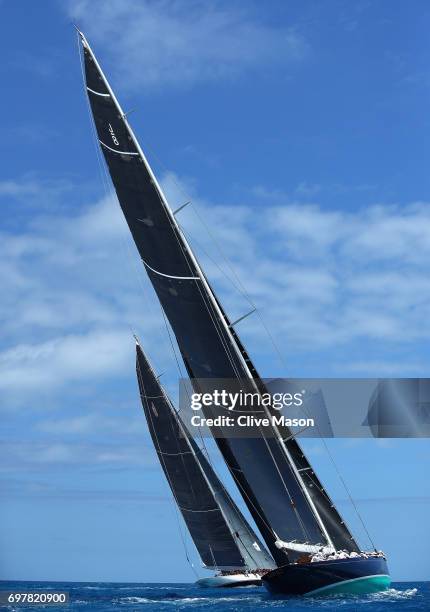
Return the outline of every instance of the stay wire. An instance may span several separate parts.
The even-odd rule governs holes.
[[[198,577],[188,553],[188,549],[186,543],[186,535],[183,534],[179,512],[179,501],[176,496],[172,481],[170,477],[158,437],[157,432],[152,419],[151,411],[146,394],[141,399],[147,404],[147,411],[151,423],[151,427],[155,435],[156,444],[158,447],[158,454],[168,483],[173,500],[173,504],[178,524],[178,528],[185,553],[186,558],[196,577]],[[139,365],[137,369],[140,386],[145,392],[145,387]]]
[[[228,276],[222,268],[208,253],[200,244],[200,247],[217,267],[252,307],[257,315],[280,361],[281,365],[287,369],[287,363],[277,344],[258,307],[249,294],[220,245],[201,214],[190,197],[185,191],[182,186],[176,179],[173,173],[171,179],[179,190],[184,194],[184,198],[188,201],[194,213],[204,228],[223,259],[234,279]],[[324,439],[325,438],[321,438],[327,453],[339,479],[343,486],[358,518],[371,544],[374,547],[373,541],[362,517],[347,485]],[[152,154],[157,160],[160,165],[167,171],[167,169],[152,149]]]
[[[95,147],[98,164],[104,190],[107,198],[111,199],[113,195],[113,190],[109,187],[110,183],[106,167],[101,157],[100,147],[98,145],[98,140],[96,132],[89,102],[85,89],[85,80],[79,35],[77,36],[78,44],[78,48],[84,89],[84,93],[87,104],[87,108],[92,129],[93,141]],[[186,534],[183,534],[179,513],[177,500],[170,485],[171,492],[174,500],[173,505],[178,525],[178,529],[183,546],[186,558],[196,578],[200,578],[199,577],[189,556],[188,549],[186,542]],[[135,262],[130,253],[128,243],[126,243],[125,253],[129,255],[136,273]],[[146,299],[146,293],[140,275],[137,274],[142,292]],[[121,231],[122,246],[124,249],[124,237]],[[178,360],[177,362],[179,373],[182,377],[182,375]],[[133,328],[129,322],[130,331],[134,333]],[[139,377],[141,381],[140,371],[139,371]]]

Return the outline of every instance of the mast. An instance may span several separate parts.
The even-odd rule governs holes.
[[[273,561],[263,545],[259,540],[226,490],[186,428],[160,383],[139,342],[136,339],[136,370],[142,405],[146,418],[149,430],[161,464],[176,502],[183,516],[192,537],[206,567],[225,570],[239,568],[254,570],[274,568]]]
[[[110,86],[84,36],[80,34],[83,46],[87,89],[99,139],[120,203],[146,270],[174,332],[183,358],[191,378],[231,378],[246,379],[250,387],[260,392],[264,388],[250,359],[212,290],[181,230],[125,116]],[[267,438],[258,431],[253,441],[216,439],[217,443],[232,474],[273,556],[280,562],[286,559],[275,547],[275,540],[304,540],[311,543],[356,550],[357,545],[321,485],[296,441],[289,438],[290,434],[274,428],[274,438]],[[258,455],[260,475],[249,464],[249,453]]]

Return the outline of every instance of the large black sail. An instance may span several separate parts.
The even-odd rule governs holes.
[[[168,398],[153,371],[140,345],[136,345],[136,369],[142,404],[147,419],[148,427],[162,467],[177,504],[205,566],[223,569],[241,568],[250,570],[274,567],[273,561],[223,486],[205,457],[187,430]]]
[[[88,95],[101,147],[122,209],[147,272],[176,337],[183,358],[191,378],[249,379],[250,375],[258,378],[256,371],[210,287],[180,231],[150,168],[87,42],[83,39],[84,61]],[[285,430],[268,439],[256,431],[256,438],[236,439],[217,438],[217,443],[232,474],[275,560],[280,563],[285,562],[285,556],[275,545],[276,540],[304,542],[312,544],[330,544],[338,548],[356,549],[355,542],[330,501],[295,440],[289,439],[289,432]]]

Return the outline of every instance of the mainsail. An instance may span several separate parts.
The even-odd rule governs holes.
[[[142,404],[150,433],[162,467],[176,502],[183,516],[192,538],[205,566],[223,570],[241,568],[246,570],[267,569],[275,567],[273,561],[218,478],[205,456],[187,430],[178,413],[174,408],[154,372],[139,343],[136,344],[136,369]]]
[[[81,34],[87,92],[99,140],[120,204],[145,268],[174,333],[190,378],[238,379],[263,392],[264,387],[250,358],[208,282],[184,236],[112,90],[84,36]],[[217,438],[218,447],[274,559],[280,564],[285,563],[285,554],[277,545],[280,541],[358,550],[357,545],[299,446],[288,430],[274,429],[270,437],[256,429],[255,437],[242,439]]]

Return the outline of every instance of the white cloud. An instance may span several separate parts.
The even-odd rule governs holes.
[[[250,6],[245,10],[230,4],[227,8],[214,1],[205,3],[181,0],[168,0],[161,2],[126,0],[119,2],[112,0],[74,0],[69,3],[70,14],[96,46],[101,42],[105,47],[105,53],[114,60],[114,68],[124,86],[133,87],[158,88],[163,85],[184,87],[203,80],[231,79],[245,71],[264,68],[302,59],[307,53],[308,45],[296,29],[261,23],[261,19],[253,19]]]
[[[59,188],[54,198],[51,182],[23,179],[0,182],[0,197],[2,204],[16,207],[23,218],[18,228],[4,229],[0,237],[0,279],[2,290],[0,305],[0,321],[3,329],[0,345],[0,391],[9,395],[1,406],[15,405],[20,397],[25,401],[31,388],[47,392],[77,381],[96,381],[113,375],[122,376],[133,372],[134,364],[132,329],[138,330],[146,341],[157,336],[155,359],[166,350],[167,343],[164,328],[152,290],[138,259],[117,202],[114,198],[106,197],[91,205],[81,208],[77,215],[74,209],[59,205],[67,194]],[[47,190],[54,203],[50,210],[43,208]],[[30,192],[34,200],[30,203],[21,198]]]
[[[130,326],[136,329],[159,371],[166,370],[165,383],[175,400],[177,373],[158,305],[117,203],[113,198],[103,198],[77,210],[67,206],[68,189],[52,189],[53,182],[31,179],[31,189],[26,181],[6,181],[0,189],[1,203],[18,207],[22,221],[18,227],[3,228],[0,243],[1,323],[3,332],[0,347],[0,389],[2,410],[8,409],[7,437],[2,443],[2,470],[6,473],[70,469],[119,470],[133,466],[152,465],[156,462],[141,413],[134,374],[134,348]],[[189,235],[197,238],[196,248],[209,277],[233,319],[245,313],[250,306],[238,290],[225,256],[261,312],[288,364],[280,371],[302,376],[309,360],[316,362],[315,375],[326,375],[399,376],[426,375],[426,362],[419,357],[430,338],[428,261],[429,207],[423,203],[401,206],[381,205],[356,211],[326,210],[317,205],[286,201],[282,193],[254,194],[255,206],[227,203],[215,204],[201,199],[193,181],[182,181],[170,172],[161,181],[174,207],[190,198],[196,203],[199,219],[190,205],[177,216]],[[254,314],[241,323],[238,329],[263,375],[272,376],[275,361],[267,334]],[[51,195],[52,207],[43,208],[45,187]],[[216,246],[200,223],[202,219],[216,239]],[[25,425],[26,434],[17,443],[16,431]],[[25,191],[33,193],[31,204],[23,196]],[[104,440],[105,444],[92,444],[93,440]]]
[[[249,309],[225,260],[226,255],[251,298],[256,303],[285,354],[298,356],[330,349],[334,367],[341,368],[338,350],[348,346],[353,366],[360,369],[364,362],[362,355],[354,352],[361,341],[378,350],[367,363],[381,364],[381,373],[389,374],[391,348],[394,344],[402,356],[392,357],[392,372],[413,374],[417,359],[413,347],[430,338],[427,308],[430,298],[430,285],[427,272],[430,243],[430,212],[424,202],[405,206],[381,205],[357,211],[325,210],[318,206],[284,202],[280,193],[278,203],[263,201],[254,207],[242,205],[215,205],[200,199],[192,184],[191,188],[200,216],[219,242],[216,247],[189,206],[178,217],[189,235],[198,238],[195,247],[233,320]],[[30,215],[19,231],[3,231],[0,243],[0,273],[3,292],[0,304],[0,320],[4,331],[0,355],[0,390],[26,397],[30,389],[59,389],[74,382],[125,376],[133,370],[133,356],[130,326],[142,333],[156,363],[168,371],[174,363],[157,303],[116,201],[105,197],[77,214],[71,209],[59,213],[59,206]],[[270,353],[270,341],[255,316],[240,324],[240,332],[245,334],[251,352],[257,359]],[[188,185],[169,173],[162,182],[174,206],[185,200],[181,189],[189,190]],[[22,197],[16,181],[6,181],[1,198],[8,201]],[[31,189],[43,201],[43,187],[50,183],[33,181]]]
[[[396,363],[388,359],[385,361],[352,361],[341,366],[344,371],[349,372],[354,376],[359,376],[371,372],[375,376],[401,377],[416,376],[420,376],[427,377],[430,365],[429,361],[415,361]]]
[[[22,442],[3,440],[1,446],[1,463],[0,472],[6,474],[12,472],[31,472],[36,471],[45,472],[48,468],[62,471],[66,467],[82,466],[90,469],[111,468],[126,466],[130,467],[157,466],[158,462],[153,452],[149,452],[141,444],[127,445],[108,443],[93,444],[87,441],[73,443],[61,441],[28,441]]]
[[[378,350],[385,353],[384,357],[374,355],[373,363],[384,362],[386,370],[389,364],[386,358],[393,346],[409,348],[430,338],[430,324],[426,313],[430,302],[430,283],[428,279],[428,267],[430,243],[430,208],[425,202],[406,205],[379,205],[355,211],[327,210],[319,206],[288,202],[280,193],[277,205],[271,192],[270,202],[253,207],[214,207],[202,202],[203,216],[209,228],[216,228],[217,239],[233,263],[239,277],[263,312],[264,317],[277,337],[279,346],[287,347],[286,353],[314,352],[330,348],[335,363],[337,347],[349,346],[353,349],[361,342],[367,342],[369,351]],[[212,276],[218,280],[220,287],[226,291],[229,285],[213,264],[208,261]],[[239,315],[247,310],[245,302],[231,297],[229,288],[228,299]],[[243,326],[263,340],[250,318]],[[393,373],[401,371],[401,363],[393,361]],[[410,357],[404,354],[405,372],[412,372],[406,362]],[[198,232],[194,222],[189,220],[191,231]]]
[[[130,335],[126,335],[125,331],[107,331],[103,332],[91,332],[81,336],[74,335],[57,338],[38,344],[19,344],[0,353],[0,390],[10,390],[29,391],[34,388],[45,389],[63,385],[68,382],[78,379],[92,379],[99,376],[105,376],[112,373],[118,374],[125,369],[132,359],[132,346],[130,340]]]
[[[106,416],[103,412],[93,412],[73,417],[61,418],[52,418],[39,422],[36,430],[51,434],[68,436],[107,433],[113,433],[119,435],[126,435],[141,434],[145,429],[144,424],[144,420],[141,415],[133,418],[130,416],[126,419]]]
[[[70,190],[72,186],[69,180],[44,180],[30,173],[28,173],[17,179],[6,179],[0,181],[0,197],[8,197],[19,202],[25,200],[26,205],[36,199],[39,206],[44,203],[51,204],[54,199],[57,199],[66,192]]]

